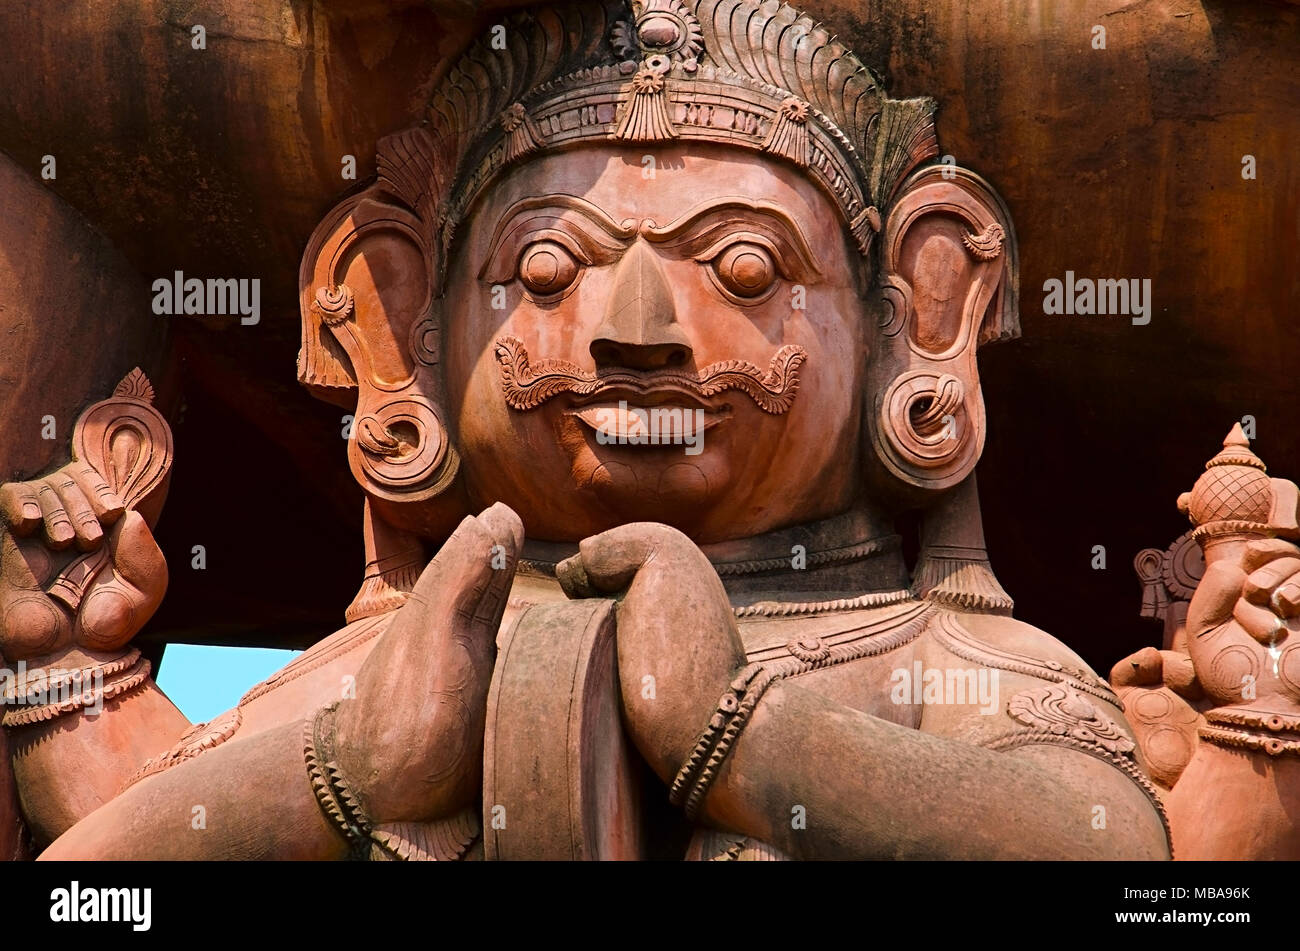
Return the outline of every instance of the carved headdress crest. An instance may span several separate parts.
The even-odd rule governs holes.
[[[816,23],[783,3],[748,0],[608,0],[544,7],[517,14],[472,46],[432,93],[424,124],[381,141],[378,152],[380,183],[440,233],[436,251],[443,259],[456,225],[488,181],[504,166],[531,152],[597,139],[633,142],[708,141],[776,154],[800,166],[835,199],[860,249],[866,254],[895,186],[920,162],[937,154],[933,99],[889,100],[875,75]]]

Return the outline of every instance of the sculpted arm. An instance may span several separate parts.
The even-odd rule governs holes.
[[[866,715],[790,682],[777,681],[762,694],[701,801],[700,816],[711,825],[751,835],[801,858],[1168,858],[1161,819],[1141,789],[1117,767],[1083,752],[1039,745],[998,753],[957,737],[921,732]],[[741,708],[746,704],[745,657],[725,593],[703,554],[673,528],[643,523],[625,526],[583,542],[579,555],[560,566],[561,579],[572,594],[625,591],[618,614],[618,656],[628,728],[637,747],[660,778],[671,786],[721,705],[733,686]],[[1094,805],[1106,806],[1106,829],[1093,829]],[[656,679],[652,698],[641,690],[646,674]],[[806,823],[793,823],[800,806]]]
[[[963,741],[910,729],[851,709],[791,683],[778,683],[767,691],[704,802],[703,816],[718,827],[739,829],[801,858],[844,859],[881,858],[936,859],[1166,859],[1168,854],[1161,820],[1141,790],[1117,768],[1084,753],[1046,747],[1025,747],[1012,752],[994,752]],[[806,829],[792,828],[794,806],[805,807]],[[1106,829],[1094,828],[1095,806],[1106,806]]]
[[[41,859],[335,859],[350,856],[459,857],[476,835],[478,823],[472,812],[481,783],[484,709],[497,632],[523,534],[518,518],[503,506],[495,506],[477,517],[467,517],[423,572],[410,597],[357,673],[354,697],[305,713],[306,717],[232,741],[141,780],[69,829],[42,854]],[[493,551],[505,553],[506,568],[494,567]]]
[[[165,420],[152,406],[152,388],[139,370],[125,377],[111,398],[89,407],[76,422],[73,438],[73,461],[39,479],[0,485],[0,654],[4,662],[4,724],[13,754],[14,782],[35,841],[44,844],[116,794],[121,785],[142,762],[166,749],[190,724],[151,680],[149,664],[129,643],[159,606],[167,585],[167,565],[150,529],[162,506],[171,455],[171,436]]]

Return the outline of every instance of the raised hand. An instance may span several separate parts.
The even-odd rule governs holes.
[[[1251,703],[1286,694],[1293,703],[1297,698],[1296,684],[1300,682],[1300,642],[1295,635],[1300,628],[1300,547],[1277,538],[1254,541],[1245,546],[1240,557],[1220,560],[1210,564],[1190,604],[1187,618],[1188,648],[1201,686],[1217,701],[1224,704]]]
[[[0,654],[10,661],[43,657],[74,645],[105,652],[125,645],[157,609],[167,588],[167,572],[164,558],[141,515],[127,510],[123,500],[88,463],[75,461],[38,480],[0,485]]]
[[[409,599],[359,670],[356,682],[356,699],[340,703],[337,714],[337,757],[367,815],[375,822],[424,821],[449,815],[475,801],[481,786],[486,701],[495,655],[495,640],[523,541],[522,522],[512,510],[499,502],[476,517],[466,517],[422,574]]]
[[[52,550],[65,550],[74,543],[81,552],[96,550],[102,541],[105,527],[114,523],[125,512],[125,503],[88,463],[74,461],[48,476],[28,482],[16,482],[0,486],[0,520],[18,537],[32,536],[38,527],[42,528],[46,545]]]

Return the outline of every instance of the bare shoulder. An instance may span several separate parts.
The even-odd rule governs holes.
[[[1060,789],[1087,790],[1092,805],[1078,814],[1092,816],[1097,803],[1104,802],[1110,830],[1127,830],[1111,855],[1137,855],[1153,858],[1168,858],[1168,829],[1159,795],[1142,768],[1133,731],[1118,695],[1072,650],[1042,629],[1004,616],[941,611],[927,628],[923,657],[935,684],[946,688],[925,699],[920,730],[1016,757],[1045,772]],[[977,688],[976,703],[948,691],[946,684],[964,682]]]
[[[1005,742],[1008,735],[1026,733],[1084,737],[1120,753],[1132,749],[1132,731],[1124,717],[1122,704],[1110,687],[1074,651],[1043,630],[1005,616],[939,611],[927,629],[923,656],[928,676],[937,687],[926,700],[922,721],[924,730],[959,736],[982,745]],[[964,680],[980,689],[978,707],[948,694],[946,684]],[[946,689],[938,693],[940,682]]]
[[[955,639],[975,642],[998,655],[1006,655],[1009,659],[1020,658],[1051,671],[1067,674],[1088,683],[1105,684],[1080,656],[1055,637],[1042,629],[1010,617],[987,614],[949,612],[948,623],[939,627],[952,633]]]

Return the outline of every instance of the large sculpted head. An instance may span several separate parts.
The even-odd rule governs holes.
[[[378,181],[335,208],[314,234],[301,269],[304,341],[299,370],[304,384],[356,415],[351,468],[385,522],[434,539],[462,514],[501,500],[519,512],[532,539],[574,542],[625,521],[673,523],[701,543],[729,540],[836,515],[884,499],[925,503],[964,482],[983,450],[984,418],[976,361],[978,345],[1017,333],[1015,237],[1003,203],[977,175],[938,160],[931,100],[889,100],[872,72],[809,20],[783,5],[729,0],[591,1],[521,13],[471,49],[434,91],[424,123],[380,143]]]

